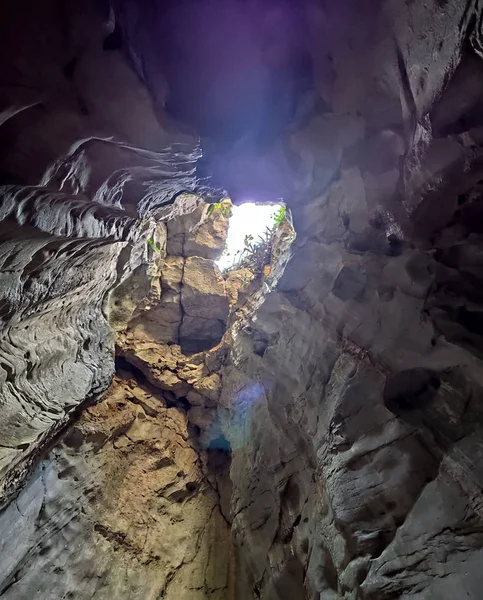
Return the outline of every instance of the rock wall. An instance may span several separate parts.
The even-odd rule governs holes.
[[[380,4],[377,14],[365,3],[312,7],[314,29],[324,23],[326,37],[317,43],[327,45],[333,78],[321,81],[320,95],[330,103],[303,128],[285,140],[285,155],[270,154],[280,170],[294,177],[297,198],[289,202],[297,235],[293,255],[275,291],[268,295],[248,326],[234,332],[230,358],[223,370],[223,389],[220,402],[223,429],[233,451],[231,468],[233,532],[254,597],[266,599],[411,598],[422,599],[478,598],[481,593],[482,521],[481,503],[482,391],[479,317],[480,256],[479,123],[474,103],[480,92],[479,17],[468,4],[444,3]],[[236,156],[224,157],[230,169],[240,187],[246,172]],[[467,89],[468,104],[455,102],[456,90]],[[280,191],[281,180],[269,180],[273,190]]]
[[[1,446],[0,450],[1,502],[13,494],[43,445],[49,442],[79,404],[106,391],[114,371],[114,340],[103,309],[106,293],[134,270],[149,262],[148,240],[154,233],[153,211],[164,205],[163,221],[183,213],[187,202],[175,199],[183,192],[200,188],[195,172],[200,153],[195,139],[172,129],[169,135],[152,100],[123,55],[111,42],[115,23],[107,2],[48,3],[41,6],[27,0],[2,4],[0,59],[2,68],[0,100],[0,286],[1,290],[0,359]]]
[[[167,223],[158,221],[144,253],[150,255],[117,286],[106,303],[106,315],[116,334],[117,376],[100,402],[87,409],[76,423],[65,430],[51,451],[43,455],[23,489],[0,515],[2,569],[0,575],[1,596],[7,598],[75,598],[206,599],[223,600],[238,597],[240,580],[235,577],[237,558],[230,531],[229,445],[223,437],[215,412],[222,384],[218,372],[227,350],[220,343],[228,317],[229,296],[223,278],[213,259],[223,251],[229,221],[220,211],[208,216],[206,204],[196,196],[183,195],[177,204],[182,205],[181,216]],[[211,326],[217,312],[224,316],[221,330]],[[206,351],[193,353],[201,345]]]
[[[54,1],[40,8],[27,1],[8,4],[9,17],[2,20],[2,183],[2,342],[0,347],[3,378],[2,460],[4,496],[15,497],[0,515],[2,546],[0,598],[173,598],[359,600],[480,598],[482,586],[482,486],[481,165],[481,7],[479,2],[333,2],[268,3],[213,0],[193,7],[155,2],[75,3],[63,12]],[[194,170],[200,159],[192,139],[179,133],[168,111],[203,132],[204,163],[235,201],[286,199],[297,234],[292,255],[278,283],[257,288],[247,303],[237,298],[241,277],[222,280],[212,264],[221,238],[196,227],[206,210],[183,191],[203,190]],[[116,332],[120,369],[126,371],[99,404],[87,410],[37,466],[29,463],[62,425],[73,407],[106,389],[113,371],[113,346],[107,316]],[[12,29],[27,11],[35,24]],[[33,473],[22,491],[18,482],[29,469]],[[45,39],[41,27],[58,33]]]
[[[214,261],[223,251],[227,233],[228,219],[220,210],[208,216],[208,206],[201,198],[184,196],[186,214],[170,221],[163,230],[159,224],[159,243],[153,242],[154,265],[142,267],[112,293],[109,309],[111,322],[118,333],[118,345],[122,347],[124,334],[129,338],[131,345],[144,341],[180,345],[185,355],[211,349],[220,342],[227,325],[229,306],[225,283]],[[148,270],[152,283],[146,288]]]
[[[340,255],[321,241],[299,249],[289,263],[277,291],[267,297],[249,327],[235,334],[230,363],[224,368],[221,400],[223,430],[233,449],[231,472],[234,542],[240,547],[255,595],[261,598],[451,598],[462,593],[477,599],[481,584],[479,564],[482,550],[480,449],[481,445],[481,392],[479,360],[438,336],[431,321],[420,318],[426,300],[402,287],[414,254],[413,250],[398,256],[365,257],[355,272],[364,275],[379,262],[377,285],[389,296],[382,303],[375,287],[349,275]],[[398,270],[391,284],[380,274]],[[318,304],[315,290],[324,290],[323,303]],[[315,264],[324,264],[323,272],[309,268]],[[415,353],[416,339],[424,350]]]
[[[223,600],[234,597],[233,554],[229,533],[229,525],[222,511],[216,480],[207,476],[213,462],[222,476],[224,456],[199,450],[189,431],[185,411],[169,404],[158,391],[141,386],[133,379],[116,379],[100,404],[88,410],[51,453],[38,464],[28,483],[17,498],[0,516],[2,597],[8,599],[59,598],[182,599],[188,600],[209,598]]]

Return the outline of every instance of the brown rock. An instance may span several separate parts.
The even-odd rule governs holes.
[[[221,389],[221,377],[216,373],[214,373],[208,377],[203,378],[196,381],[193,386],[195,390],[213,402],[217,401],[220,395]]]
[[[199,224],[188,235],[184,245],[183,252],[185,256],[197,256],[212,259],[217,259],[222,253],[225,247],[229,220],[224,211],[229,211],[231,206],[231,202],[225,202],[222,208],[216,210],[209,216],[206,208]]]
[[[187,257],[194,256],[212,259],[218,258],[224,250],[227,235],[228,223],[228,218],[225,214],[225,210],[229,210],[231,202],[225,202],[226,209],[216,210],[208,216],[208,206],[198,198],[198,207],[190,213],[180,217],[168,225],[168,237],[167,248],[168,254]]]
[[[167,256],[164,260],[161,267],[161,279],[163,291],[170,292],[179,293],[181,289],[181,283],[183,275],[184,259],[180,256]]]
[[[221,339],[224,332],[229,310],[224,281],[219,270],[211,260],[198,257],[188,257],[185,264],[181,296],[181,301],[183,312],[183,320],[180,330],[180,343],[185,353],[198,352],[215,346]]]

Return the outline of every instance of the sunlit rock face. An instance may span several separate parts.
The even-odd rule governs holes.
[[[202,599],[228,600],[243,595],[243,579],[236,576],[238,557],[230,535],[230,447],[218,423],[217,404],[221,391],[220,369],[228,348],[220,343],[224,329],[213,339],[202,338],[192,323],[212,317],[196,316],[206,310],[212,316],[221,301],[226,326],[229,302],[224,279],[212,259],[184,254],[187,244],[177,245],[175,238],[193,231],[197,254],[222,253],[228,221],[222,214],[207,215],[207,206],[200,198],[184,196],[178,201],[187,212],[176,220],[174,227],[159,221],[148,240],[145,262],[126,275],[125,280],[113,290],[105,304],[106,316],[115,332],[118,375],[100,401],[65,431],[56,446],[37,463],[28,481],[13,502],[0,514],[0,528],[4,555],[0,575],[3,598],[77,598]],[[174,329],[168,326],[176,303],[181,307]],[[186,316],[192,319],[187,329]]]
[[[117,0],[110,6],[98,2],[73,4],[63,12],[57,4],[12,3],[2,21],[2,123],[0,127],[2,199],[2,257],[3,484],[8,494],[19,493],[0,515],[0,597],[20,599],[84,598],[322,600],[451,600],[462,597],[479,600],[482,587],[482,486],[481,165],[481,15],[476,5],[455,0],[404,3],[382,2],[166,2]],[[244,274],[221,279],[212,262],[223,243],[215,227],[208,236],[196,227],[205,209],[182,192],[202,194],[194,168],[210,173],[236,202],[256,199],[287,202],[297,234],[291,257],[278,283],[264,281],[263,291],[241,308],[237,296]],[[114,336],[123,375],[37,465],[15,462],[52,435],[73,407],[106,389],[113,372]],[[204,159],[199,165],[193,138],[177,133],[183,126],[201,134]],[[32,475],[21,492],[18,479],[30,469]]]
[[[227,477],[225,456],[221,451],[201,451],[190,438],[186,416],[182,410],[169,404],[160,392],[128,379],[116,379],[101,404],[89,409],[55,449],[39,463],[19,497],[0,514],[2,537],[1,579],[11,584],[2,586],[2,598],[98,598],[191,600],[209,598],[224,600],[234,597],[234,555],[219,493]],[[215,464],[218,478],[209,474]]]
[[[129,272],[148,262],[147,238],[153,235],[154,221],[149,217],[154,208],[173,204],[178,193],[196,188],[195,166],[199,155],[194,138],[166,132],[150,96],[120,51],[107,42],[115,24],[107,2],[74,3],[62,10],[54,1],[41,6],[28,1],[2,4],[1,47],[0,208],[1,321],[0,374],[2,412],[0,462],[3,496],[14,490],[32,450],[49,438],[78,404],[105,391],[114,370],[114,340],[102,308],[107,291],[123,280]],[[184,212],[179,205],[165,209],[163,219]]]
[[[181,198],[190,211],[166,224],[159,224],[156,238],[150,241],[153,262],[138,269],[112,292],[109,302],[110,319],[117,332],[117,350],[125,356],[123,348],[129,346],[135,355],[143,343],[180,346],[182,354],[193,354],[212,349],[219,344],[226,329],[229,313],[229,297],[224,278],[214,260],[222,253],[227,235],[228,219],[222,212],[216,211],[210,216],[206,203],[200,198],[186,196]]]

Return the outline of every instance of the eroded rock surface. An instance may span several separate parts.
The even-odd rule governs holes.
[[[186,411],[168,404],[160,393],[149,391],[133,380],[116,379],[102,402],[86,411],[81,419],[38,465],[26,486],[17,498],[0,516],[2,568],[2,597],[15,599],[92,598],[159,599],[186,600],[210,598],[223,600],[234,597],[234,555],[229,534],[229,524],[223,514],[216,479],[207,476],[210,461],[218,465],[218,473],[222,475],[224,458],[213,451],[201,451],[189,431]]]
[[[166,220],[187,210],[186,201],[176,196],[199,187],[195,171],[200,154],[196,139],[163,129],[149,94],[119,50],[104,43],[115,27],[108,3],[79,3],[63,8],[52,1],[40,8],[34,2],[7,2],[2,7],[0,52],[2,71],[0,106],[0,263],[1,267],[0,384],[2,418],[0,447],[1,499],[12,494],[39,448],[56,434],[79,404],[106,391],[114,371],[114,340],[104,312],[105,295],[133,270],[145,270],[150,261],[147,242],[155,233],[153,210],[165,207],[157,220]]]
[[[169,3],[120,0],[111,3],[36,4],[26,0],[8,4],[2,24],[2,113],[0,129],[2,304],[2,459],[4,495],[16,496],[0,514],[0,598],[225,598],[273,600],[448,600],[481,598],[483,533],[482,296],[482,140],[480,111],[482,78],[481,3],[454,0],[418,2],[242,2],[238,0]],[[224,221],[207,220],[196,168],[212,173],[235,201],[285,199],[297,234],[287,268],[255,289],[242,272],[221,279],[212,262],[223,245]],[[129,370],[128,380],[116,380],[101,403],[89,409],[37,466],[20,461],[51,439],[73,407],[106,389],[113,371],[113,344],[106,316],[117,336],[118,367]],[[202,134],[203,162],[197,145],[168,115],[175,115]],[[18,479],[31,469],[33,475],[21,490]]]

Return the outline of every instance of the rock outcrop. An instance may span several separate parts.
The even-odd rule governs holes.
[[[179,398],[187,395],[193,381],[210,374],[202,369],[203,359],[189,357],[218,347],[226,330],[229,314],[229,295],[224,278],[214,260],[223,252],[229,219],[220,212],[208,216],[208,206],[199,198],[192,196],[192,211],[167,223],[158,225],[158,235],[150,242],[153,249],[152,262],[135,271],[111,293],[108,306],[109,318],[116,332],[117,354],[142,370],[151,381],[165,390],[173,393]]]

